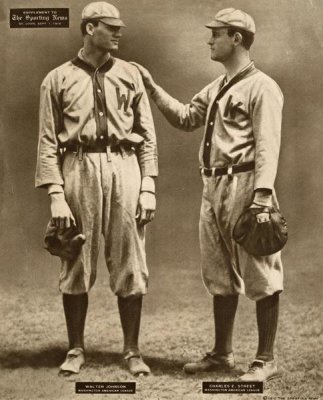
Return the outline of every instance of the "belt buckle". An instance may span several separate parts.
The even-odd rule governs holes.
[[[233,165],[229,165],[227,171],[228,178],[231,179],[233,178]]]

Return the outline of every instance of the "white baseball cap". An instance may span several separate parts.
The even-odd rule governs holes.
[[[216,28],[233,27],[239,28],[251,33],[255,34],[256,30],[255,23],[252,17],[248,14],[240,10],[232,8],[228,8],[220,11],[216,14],[213,20],[206,25],[207,28],[216,29]]]
[[[82,20],[94,20],[92,19],[100,20],[104,23],[108,25],[114,26],[118,26],[122,27],[126,26],[120,18],[120,13],[118,9],[113,5],[103,1],[99,2],[94,2],[90,3],[83,9],[82,14]]]

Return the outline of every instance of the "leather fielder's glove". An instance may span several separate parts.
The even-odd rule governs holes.
[[[256,208],[247,208],[239,217],[233,230],[233,237],[235,241],[243,247],[249,254],[257,256],[264,256],[274,254],[283,248],[287,241],[288,235],[287,223],[285,219],[281,214],[279,210],[272,207],[258,207]],[[270,218],[265,222],[259,222],[256,214],[268,213]]]
[[[75,260],[80,252],[82,246],[85,242],[85,234],[80,234],[76,226],[74,225],[69,228],[65,228],[63,229],[56,227],[52,221],[50,221],[47,227],[44,240],[44,248],[49,251],[49,253],[55,256],[58,256],[63,259],[71,261]]]

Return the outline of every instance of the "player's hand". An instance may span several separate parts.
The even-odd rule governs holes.
[[[257,208],[261,209],[266,207],[271,208],[272,206],[272,191],[267,189],[257,189],[254,194],[253,204],[252,202],[251,208]],[[270,213],[268,212],[260,212],[256,215],[257,221],[258,223],[262,223],[270,221]]]
[[[152,77],[152,76],[148,70],[141,65],[134,62],[129,62],[133,65],[138,69],[141,75],[146,89],[150,91],[153,91],[156,86],[156,84]]]
[[[61,229],[70,228],[72,225],[76,225],[75,220],[70,208],[65,199],[64,193],[54,193],[50,195],[51,201],[51,205],[50,205],[53,224],[57,227]]]
[[[257,222],[260,223],[269,222],[270,220],[270,213],[268,212],[261,212],[256,215]],[[257,204],[253,203],[252,204],[250,207],[251,208],[257,208],[261,209],[264,207]]]
[[[155,216],[156,204],[156,198],[154,193],[148,192],[144,191],[140,193],[139,201],[137,211],[137,218],[138,224],[139,226],[143,226],[153,220]]]

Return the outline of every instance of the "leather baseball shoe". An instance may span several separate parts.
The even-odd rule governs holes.
[[[248,382],[252,381],[255,382],[265,382],[272,379],[279,377],[279,374],[276,361],[274,360],[270,361],[256,360],[251,363],[247,372],[239,377],[239,381]]]
[[[73,374],[77,374],[79,373],[81,368],[84,364],[85,363],[84,350],[81,348],[74,348],[70,350],[69,350],[66,356],[64,363],[60,366],[59,375],[65,376],[69,376]]]
[[[192,374],[199,372],[206,372],[220,370],[224,370],[233,369],[235,366],[235,362],[234,357],[232,352],[226,355],[219,355],[214,352],[208,352],[202,360],[195,362],[188,363],[184,365],[183,369],[185,373]]]
[[[124,359],[126,363],[127,368],[132,375],[137,376],[144,376],[148,375],[152,372],[151,371],[149,367],[143,360],[139,352],[128,351],[124,356]]]

